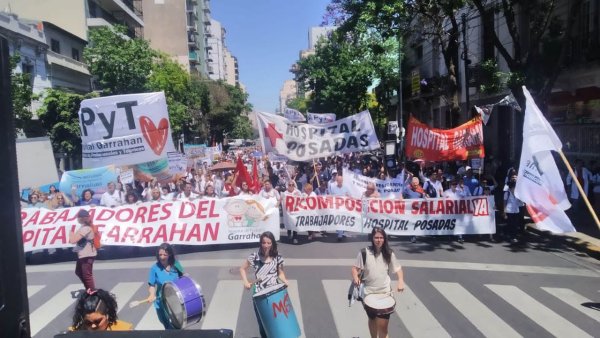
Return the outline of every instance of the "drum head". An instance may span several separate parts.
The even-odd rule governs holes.
[[[186,316],[185,311],[184,302],[181,295],[178,291],[175,286],[170,283],[164,283],[162,294],[164,311],[174,327],[178,328],[182,328]]]
[[[396,303],[394,297],[388,294],[368,294],[364,299],[364,304],[369,307],[375,309],[386,309],[395,307]]]
[[[255,293],[253,296],[254,297],[258,297],[267,296],[277,292],[282,289],[284,289],[287,287],[286,285],[282,283],[283,284],[276,284],[265,288],[260,291]]]

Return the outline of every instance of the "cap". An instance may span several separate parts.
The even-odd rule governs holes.
[[[77,217],[83,218],[84,217],[89,217],[90,215],[88,211],[86,210],[81,209],[81,211],[80,209],[77,215]]]
[[[333,170],[332,171],[332,175],[335,174],[337,174],[337,170],[335,169]]]
[[[466,165],[465,170],[468,170],[466,171],[473,169],[469,166],[467,166]]]

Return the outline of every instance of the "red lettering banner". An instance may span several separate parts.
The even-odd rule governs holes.
[[[406,139],[406,156],[415,159],[420,159],[433,162],[455,160],[465,160],[473,158],[483,158],[485,155],[484,151],[482,122],[480,118],[473,119],[464,124],[452,129],[445,130],[430,127],[411,116],[409,121]]]

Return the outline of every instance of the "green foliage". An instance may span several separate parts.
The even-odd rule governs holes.
[[[303,97],[297,97],[287,102],[287,107],[293,109],[295,109],[303,113],[305,113],[308,111],[308,107],[309,101],[307,98]]]
[[[504,80],[507,78],[508,74],[500,71],[497,64],[495,60],[489,59],[484,61],[479,65],[481,73],[481,77],[480,92],[487,94],[493,94],[498,93],[504,89],[505,85]]]
[[[170,59],[167,55],[161,54],[152,65],[152,72],[149,77],[146,84],[147,88],[151,91],[164,91],[169,112],[169,116],[173,137],[177,137],[182,133],[188,132],[190,128],[194,128],[192,109],[196,103],[194,100],[197,96],[192,92],[191,79],[188,73],[184,70],[180,64]]]
[[[81,152],[81,140],[78,113],[81,101],[87,98],[95,97],[97,95],[93,93],[85,95],[76,94],[54,89],[48,89],[44,98],[42,106],[37,113],[42,124],[45,127],[52,142],[53,149],[55,153],[66,153],[70,156],[80,156]]]
[[[156,52],[152,50],[146,40],[136,38],[130,39],[125,36],[126,30],[124,26],[115,25],[111,28],[107,27],[101,27],[89,31],[89,45],[84,49],[83,56],[89,67],[90,71],[97,79],[102,88],[104,94],[109,95],[144,92],[146,88],[146,83],[152,71],[153,58],[156,56]]]
[[[251,123],[247,115],[240,115],[235,117],[233,129],[229,137],[233,138],[250,139],[254,137]]]
[[[28,122],[30,122],[33,115],[31,111],[31,105],[32,101],[38,99],[39,96],[33,93],[33,87],[32,89],[30,74],[16,72],[17,65],[21,61],[21,57],[19,53],[15,53],[9,60],[9,64],[11,71],[11,96],[13,108],[13,113],[15,117],[15,126],[17,130],[21,130],[26,129]]]
[[[208,122],[209,136],[216,141],[222,141],[226,132],[232,133],[240,117],[252,110],[252,106],[247,102],[248,94],[244,92],[237,86],[232,86],[221,81],[211,81],[207,83],[210,99],[210,109],[206,114],[206,121]]]

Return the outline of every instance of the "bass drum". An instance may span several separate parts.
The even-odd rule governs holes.
[[[196,283],[193,279],[187,276],[184,276],[176,280],[163,284],[161,299],[163,311],[173,326],[178,329],[182,329],[188,326],[199,322],[205,314],[206,308],[204,297],[200,285]]]

